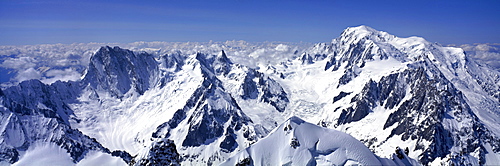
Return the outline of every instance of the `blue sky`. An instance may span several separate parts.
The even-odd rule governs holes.
[[[445,44],[486,43],[498,43],[500,38],[500,0],[426,0],[420,1],[390,0],[353,0],[349,1],[325,0],[270,0],[266,1],[256,0],[185,0],[140,1],[136,0],[113,1],[39,0],[0,0],[0,45],[50,44],[55,43],[117,42],[124,43],[139,41],[166,41],[185,42],[190,41],[203,42],[210,41],[243,40],[252,42],[267,41],[300,42],[328,42],[337,37],[345,27],[365,25],[399,36],[421,36],[430,41]]]

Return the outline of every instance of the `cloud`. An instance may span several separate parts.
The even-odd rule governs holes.
[[[64,81],[80,79],[80,73],[87,67],[91,55],[93,55],[98,48],[102,46],[109,45],[104,43],[77,43],[73,44],[46,44],[34,45],[12,46],[0,46],[0,71],[7,71],[16,74],[2,73],[2,76],[9,77],[11,78],[2,78],[2,81],[11,81],[9,82],[2,82],[2,87],[10,85],[14,85],[22,81],[33,79],[39,79],[46,83],[51,83],[59,80]]]
[[[1,62],[0,67],[14,69],[25,69],[32,68],[36,67],[36,60],[30,57],[21,57],[17,58],[13,58],[7,59],[2,63]]]
[[[469,56],[478,62],[487,64],[495,69],[500,70],[500,45],[496,44],[476,44],[472,45],[466,44],[460,46],[466,53]]]
[[[58,70],[56,69],[50,70],[45,73],[45,76],[41,81],[46,84],[50,84],[55,82],[59,80],[62,81],[76,81],[80,79],[81,78],[81,74],[75,70],[71,68],[69,68],[62,70]]]
[[[26,80],[35,79],[40,79],[42,75],[41,73],[33,68],[29,68],[25,70],[22,70],[18,71],[18,73],[15,77],[14,79],[18,82],[21,82]]]

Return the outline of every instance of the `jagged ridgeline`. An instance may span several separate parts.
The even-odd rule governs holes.
[[[136,52],[117,47],[102,47],[91,56],[87,68],[80,81],[56,82],[48,85],[36,80],[25,81],[0,91],[0,140],[0,160],[4,165],[24,160],[42,144],[52,144],[66,152],[73,163],[84,163],[98,154],[108,159],[120,159],[116,164],[145,165],[217,165],[222,163],[232,165],[280,165],[363,164],[418,165],[452,164],[459,165],[485,165],[500,162],[500,73],[468,58],[461,49],[441,46],[418,37],[401,38],[364,26],[347,29],[330,43],[320,43],[306,49],[289,52],[283,62],[258,64],[250,67],[232,59],[237,53],[232,49],[214,52],[172,51],[167,54]],[[265,53],[278,47],[260,49]],[[352,152],[364,152],[357,155]]]

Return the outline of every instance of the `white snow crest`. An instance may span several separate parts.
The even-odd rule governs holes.
[[[37,142],[30,146],[26,152],[20,157],[19,161],[13,164],[13,166],[35,166],[33,165],[42,166],[63,166],[74,165],[74,164],[69,154],[65,150],[58,146],[54,143],[41,142]]]
[[[306,165],[310,164],[325,165],[341,165],[348,164],[371,165],[381,165],[379,158],[375,155],[363,144],[348,134],[335,130],[323,128],[304,121],[297,117],[292,117],[282,124],[268,135],[268,136],[232,157],[220,165],[235,165],[238,163],[253,163],[253,165]]]

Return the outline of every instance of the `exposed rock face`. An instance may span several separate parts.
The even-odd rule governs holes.
[[[280,84],[276,82],[276,81],[253,69],[247,69],[244,79],[243,83],[240,85],[243,90],[243,94],[240,96],[244,99],[259,99],[259,100],[270,104],[280,112],[285,111],[286,107],[289,102],[287,94],[283,89]]]
[[[129,50],[125,50],[118,47],[111,48],[107,46],[101,48],[98,52],[91,57],[89,67],[85,77],[82,81],[84,85],[88,85],[94,89],[108,91],[114,96],[121,97],[131,89],[142,95],[150,86],[151,81],[157,72],[158,68],[158,65],[153,56],[145,53],[136,54]]]
[[[164,139],[163,140],[156,142],[154,142],[149,151],[148,155],[137,162],[135,165],[142,166],[147,166],[166,165],[176,166],[180,165],[180,156],[178,152],[177,151],[176,146],[172,140]]]

